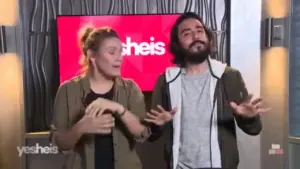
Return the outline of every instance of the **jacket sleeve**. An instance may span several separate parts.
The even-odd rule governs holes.
[[[134,81],[130,80],[130,86],[129,103],[128,108],[130,112],[131,112],[139,118],[141,122],[142,122],[145,117],[146,113],[146,107],[145,103],[144,96],[141,90],[138,86]],[[151,132],[150,128],[146,125],[145,124],[146,128],[143,132],[140,137],[134,139],[139,142],[142,142],[148,139],[151,133]]]
[[[57,130],[67,130],[68,128],[68,113],[69,107],[68,109],[67,92],[67,83],[64,83],[64,84],[60,86],[57,92],[54,103],[53,112],[53,117],[52,122],[50,128],[50,139],[52,143],[60,148],[58,144],[57,146],[56,138]],[[68,151],[63,151],[63,153],[67,153],[71,151],[72,150]]]
[[[235,114],[235,117],[237,124],[241,130],[250,135],[257,135],[261,132],[262,128],[262,123],[259,114],[252,118],[249,118],[241,116]],[[240,89],[237,91],[240,91],[239,96],[239,104],[246,100],[248,95],[248,90],[247,92],[246,86],[240,72],[238,70],[236,74],[237,80],[237,89]]]
[[[165,78],[164,74],[163,74],[159,76],[157,81],[156,82],[154,89],[152,93],[151,109],[157,109],[157,105],[161,105],[163,108],[167,110],[168,108],[165,106],[163,98],[164,100],[165,96],[164,98],[165,88]],[[158,126],[154,124],[150,124],[151,132],[152,133],[148,140],[149,141],[155,141],[159,139],[162,136],[163,132],[163,126]]]

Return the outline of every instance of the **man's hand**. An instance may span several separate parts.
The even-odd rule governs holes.
[[[106,99],[100,98],[98,98],[89,105],[86,109],[86,114],[89,116],[95,116],[102,115],[106,109],[107,110],[112,111],[113,113],[117,112],[118,113],[122,113],[124,111],[124,107],[120,104]]]
[[[165,110],[164,108],[159,105],[157,106],[159,111],[156,111],[152,109],[150,112],[151,113],[147,113],[146,118],[144,120],[147,122],[153,123],[159,126],[161,126],[165,124],[171,120],[172,120],[173,117],[177,110],[177,108],[172,109],[170,112]]]
[[[113,116],[110,114],[101,114],[103,115],[94,116],[86,115],[78,122],[79,126],[79,131],[83,134],[89,133],[90,134],[106,134],[111,133],[112,129],[115,125]]]
[[[258,114],[265,113],[271,110],[270,109],[270,108],[265,107],[263,109],[262,98],[253,99],[252,101],[253,95],[251,94],[250,93],[246,100],[242,103],[238,105],[235,102],[231,102],[230,104],[233,109],[234,109],[236,114],[241,116],[250,118],[255,116]]]

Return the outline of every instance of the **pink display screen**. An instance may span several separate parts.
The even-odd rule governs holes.
[[[83,26],[92,25],[95,27],[109,26],[116,30],[123,43],[123,53],[124,57],[121,69],[121,76],[127,78],[133,79],[143,91],[152,91],[159,75],[165,71],[166,67],[172,66],[172,57],[168,50],[171,26],[175,23],[175,20],[180,16],[176,14],[170,14],[166,15],[122,15],[100,16],[57,16],[58,45],[59,61],[60,83],[61,83],[77,75],[78,75],[80,69],[79,60],[81,55],[78,43],[78,32]]]

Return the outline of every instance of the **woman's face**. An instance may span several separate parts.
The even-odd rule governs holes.
[[[120,70],[122,62],[122,43],[119,38],[114,37],[110,37],[103,40],[100,46],[98,51],[91,59],[94,68],[95,68],[100,72],[104,73],[105,76],[111,77],[115,77],[120,75]]]

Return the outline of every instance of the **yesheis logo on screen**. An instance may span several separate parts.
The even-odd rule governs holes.
[[[164,42],[155,42],[155,41],[154,37],[150,37],[150,42],[143,42],[139,43],[133,42],[132,41],[131,37],[126,37],[126,39],[125,43],[122,43],[123,47],[123,56],[129,56],[133,55],[144,56],[148,56],[150,55],[154,56],[159,55],[157,56],[163,55],[166,53],[165,44]]]
[[[48,146],[40,146],[37,142],[35,146],[25,146],[19,147],[18,145],[17,149],[20,157],[21,156],[24,154],[57,154],[59,153],[58,148],[59,147],[55,146],[50,143],[50,145]]]

